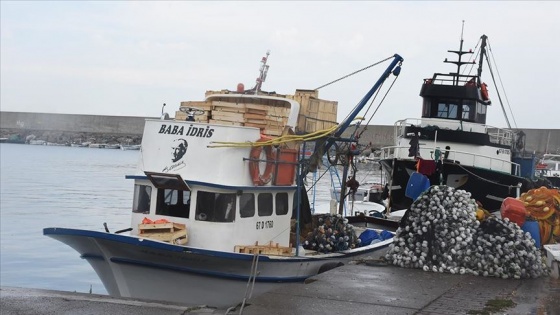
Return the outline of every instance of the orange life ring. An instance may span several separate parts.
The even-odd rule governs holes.
[[[270,182],[273,177],[276,155],[271,145],[265,146],[256,146],[252,148],[250,154],[249,171],[254,185],[258,186],[262,186]],[[266,156],[266,166],[264,171],[261,175],[259,164],[260,164],[261,156],[263,149]],[[255,142],[266,142],[272,139],[268,137],[263,136]]]
[[[481,86],[481,92],[482,100],[486,101],[489,100],[489,96],[487,87],[486,83],[482,83]]]

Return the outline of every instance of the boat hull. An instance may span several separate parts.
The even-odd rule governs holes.
[[[444,162],[442,167],[441,178],[441,184],[447,185],[457,189],[464,190],[471,193],[472,198],[480,202],[486,210],[499,210],[502,202],[507,197],[517,197],[517,194],[524,192],[532,188],[532,184],[528,179],[501,172],[454,163]],[[412,172],[416,171],[416,161],[412,160],[402,160],[384,159],[380,163],[388,175],[393,174],[391,179],[389,177],[387,182],[391,184],[393,188],[391,191],[391,205],[393,209],[408,209],[414,200],[405,195],[406,188]],[[431,185],[440,184],[440,176],[437,172],[428,177],[430,181]],[[393,171],[393,163],[395,163],[395,167]],[[519,185],[519,192],[517,186]]]
[[[358,251],[325,255],[320,258],[285,256],[258,256],[258,262],[254,262],[255,255],[250,254],[228,253],[186,247],[130,236],[83,230],[56,228],[46,228],[44,234],[68,245],[77,251],[82,257],[88,261],[98,275],[108,292],[111,296],[175,302],[190,305],[207,305],[217,307],[228,307],[242,302],[248,291],[252,267],[256,264],[257,274],[252,292],[252,297],[271,290],[283,284],[293,282],[302,282],[307,278],[346,262],[355,255],[369,253],[384,248],[390,244],[392,240],[386,240],[373,246],[368,246]]]

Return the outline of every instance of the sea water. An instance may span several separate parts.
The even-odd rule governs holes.
[[[80,258],[78,253],[68,246],[42,234],[43,228],[50,227],[62,227],[103,231],[103,222],[107,223],[110,230],[114,231],[130,226],[131,201],[133,189],[133,181],[125,179],[125,175],[135,173],[140,151],[124,151],[120,150],[12,144],[1,143],[0,151],[0,285],[82,292],[107,293],[97,276],[86,260]]]
[[[105,149],[15,144],[1,143],[0,151],[0,285],[101,294],[107,294],[103,285],[87,261],[81,258],[77,252],[68,246],[41,233],[45,227],[60,227],[104,231],[103,223],[107,223],[110,232],[130,227],[130,219],[134,181],[125,179],[125,175],[136,174],[140,151],[128,151]],[[309,202],[317,213],[328,212],[331,198],[330,189],[332,185],[330,174],[323,168],[307,176]],[[371,173],[371,165],[362,165],[357,177],[360,182],[366,181]],[[310,185],[314,179],[320,179],[314,189]]]

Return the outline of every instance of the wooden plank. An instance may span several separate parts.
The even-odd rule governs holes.
[[[250,127],[254,127],[263,129],[267,127],[267,125],[266,124],[252,123],[247,122],[243,125]]]
[[[242,116],[246,119],[256,119],[265,120],[267,119],[267,115],[265,114],[258,114],[246,113]]]
[[[239,126],[243,126],[243,123],[239,122],[235,122],[222,120],[210,119],[209,122],[214,124],[227,125]]]
[[[212,119],[225,120],[233,121],[238,122],[243,122],[244,120],[244,115],[243,113],[225,112],[216,111],[212,111]]]
[[[218,106],[214,106],[212,110],[212,112],[224,112],[241,113],[245,113],[245,109],[242,107],[228,107]]]
[[[258,253],[266,255],[287,256],[292,256],[292,247],[279,246],[277,242],[276,244],[262,245],[238,245],[234,246],[234,251],[239,253],[254,254]]]
[[[245,104],[241,103],[234,102],[216,101],[212,101],[212,105],[214,108],[217,107],[226,107],[240,109],[245,109]]]
[[[255,114],[263,115],[267,115],[267,110],[259,109],[257,109],[246,107],[246,113]]]
[[[269,110],[269,106],[265,105],[257,104],[245,104],[245,108],[249,109],[260,110],[267,111]]]
[[[139,230],[143,230],[168,229],[171,231],[173,230],[173,224],[171,221],[170,223],[154,224],[139,224],[138,228]]]

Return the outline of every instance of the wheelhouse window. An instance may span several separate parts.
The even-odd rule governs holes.
[[[288,193],[283,192],[285,193],[277,193],[276,196],[275,201],[276,211],[276,215],[286,215],[288,212]]]
[[[200,221],[221,222],[232,222],[235,220],[236,202],[236,193],[215,193],[213,192],[197,191],[197,202],[195,219]]]
[[[472,120],[471,115],[470,107],[467,105],[462,105],[462,112],[461,114],[462,120]]]
[[[449,103],[444,103],[440,102],[439,104],[438,102],[437,117],[439,118],[443,118],[456,119],[458,116],[458,105]]]
[[[157,201],[156,214],[163,215],[178,217],[187,218],[189,217],[190,205],[190,191],[185,190],[167,189],[158,189]]]
[[[253,217],[255,214],[255,195],[252,193],[244,193],[240,196],[239,201],[240,215],[242,218]]]
[[[133,207],[132,211],[135,213],[141,213],[148,214],[150,210],[151,198],[152,187],[148,185],[142,185],[136,184],[134,188]]]
[[[423,104],[422,117],[430,117],[430,111],[431,103],[431,99],[424,99]]]
[[[258,196],[258,215],[261,216],[271,216],[273,212],[273,198],[272,193],[260,193]]]

